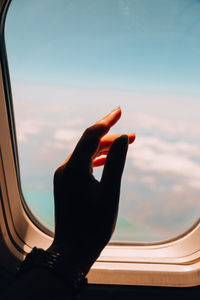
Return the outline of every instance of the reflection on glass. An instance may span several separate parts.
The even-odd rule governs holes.
[[[119,218],[113,239],[135,241],[157,241],[172,237],[184,231],[196,221],[200,212],[200,121],[199,117],[200,105],[200,61],[199,57],[200,45],[200,2],[193,0],[170,0],[166,1],[154,0],[114,0],[106,1],[82,0],[68,1],[64,0],[54,1],[45,0],[13,1],[9,10],[6,25],[6,41],[13,93],[23,193],[29,206],[35,215],[46,225],[53,230],[54,226],[52,186],[53,171],[73,149],[83,130],[118,105],[122,106],[123,114],[121,120],[111,132],[136,132],[137,137],[134,145],[130,147],[122,184]],[[96,177],[100,176],[101,170],[95,170]]]

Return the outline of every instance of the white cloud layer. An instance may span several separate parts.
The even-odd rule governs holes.
[[[54,145],[56,148],[65,150],[67,149],[71,151],[72,151],[79,139],[81,135],[81,131],[80,130],[68,129],[63,128],[55,131],[54,134],[55,145]]]
[[[29,185],[34,186],[41,185],[43,180],[44,186],[50,185],[52,175],[57,166],[64,161],[74,148],[84,129],[118,105],[122,106],[122,116],[118,123],[112,128],[110,132],[122,133],[135,132],[137,137],[135,143],[129,147],[128,158],[123,178],[124,186],[122,190],[124,191],[121,207],[127,217],[131,220],[136,220],[164,229],[168,228],[168,224],[175,224],[174,228],[186,224],[186,220],[195,221],[199,210],[198,196],[200,188],[200,125],[199,116],[200,106],[199,101],[189,95],[190,101],[180,95],[155,95],[118,90],[75,88],[71,87],[31,86],[25,85],[15,86],[14,92],[17,135],[19,143],[19,150],[21,173]],[[100,179],[101,169],[95,171]],[[133,189],[134,185],[134,202],[133,199]]]
[[[200,158],[200,146],[181,142],[170,142],[164,141],[158,138],[152,137],[139,137],[135,143],[134,147],[130,147],[129,152],[129,157],[131,160],[133,167],[134,167],[144,172],[153,172],[156,174],[169,174],[183,177],[187,180],[187,184],[192,187],[196,188],[200,188],[200,164],[196,158]]]
[[[27,142],[28,137],[31,136],[35,136],[41,134],[41,130],[47,126],[46,122],[43,120],[33,119],[29,118],[31,119],[27,119],[23,120],[23,119],[18,120],[17,125],[17,138],[19,142]]]

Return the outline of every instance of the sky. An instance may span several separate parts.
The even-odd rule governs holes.
[[[22,184],[25,197],[34,214],[48,226],[53,228],[53,211],[52,182],[53,172],[73,149],[84,129],[119,105],[122,109],[122,118],[112,131],[122,133],[135,132],[137,137],[135,143],[129,149],[122,185],[119,220],[114,239],[141,241],[151,241],[167,239],[183,232],[199,218],[200,208],[199,200],[200,190],[200,122],[199,114],[200,108],[200,63],[199,59],[200,39],[200,0],[117,0],[101,1],[61,0],[57,1],[49,0],[36,1],[13,0],[9,9],[5,29],[5,35],[10,72],[16,123]],[[96,177],[100,178],[101,170],[95,170]]]

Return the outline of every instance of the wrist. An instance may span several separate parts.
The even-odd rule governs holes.
[[[69,270],[69,272],[72,268],[74,273],[75,272],[79,271],[83,272],[85,276],[87,275],[90,269],[97,258],[94,259],[92,254],[81,246],[79,246],[71,248],[69,247],[65,244],[59,243],[54,243],[53,241],[52,245],[45,251],[52,253],[50,252],[56,252],[61,254],[63,258],[63,262],[65,266],[65,268]]]
[[[67,264],[67,262],[63,253],[56,251],[45,250],[34,247],[33,249],[26,257],[19,268],[18,268],[16,276],[19,277],[24,274],[32,270],[40,268],[46,269],[49,273],[53,273],[56,277],[65,282],[66,286],[71,290],[74,295],[78,295],[85,288],[87,284],[87,280],[84,273],[79,269],[74,266],[73,262]]]

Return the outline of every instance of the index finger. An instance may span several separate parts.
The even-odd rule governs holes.
[[[120,118],[121,116],[121,110],[120,106],[118,107],[112,111],[107,115],[95,123],[94,125],[95,125],[99,124],[98,125],[102,124],[110,129]]]
[[[107,115],[95,123],[90,127],[86,129],[79,141],[73,152],[65,161],[63,165],[67,163],[70,159],[70,162],[76,164],[77,166],[82,164],[90,166],[92,161],[92,157],[95,153],[98,148],[101,139],[109,130],[119,119],[121,116],[121,109],[119,106],[118,108],[112,111]]]

